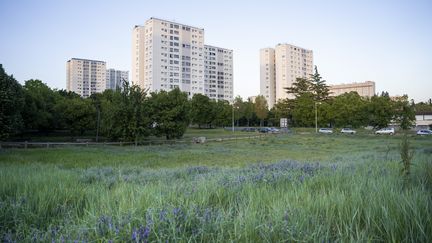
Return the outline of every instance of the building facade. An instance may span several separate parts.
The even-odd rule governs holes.
[[[106,70],[106,89],[116,90],[117,88],[121,88],[122,86],[123,80],[127,82],[129,82],[129,73],[128,71],[124,71],[118,70],[112,68]]]
[[[360,96],[365,97],[371,97],[376,94],[375,93],[375,82],[371,81],[364,81],[366,82],[345,84],[331,85],[329,86],[330,96],[337,96],[346,93],[353,92],[351,91],[357,92]]]
[[[260,50],[260,94],[266,98],[270,109],[279,100],[289,98],[295,98],[291,95],[287,94],[285,88],[291,87],[297,78],[309,78],[313,73],[313,51],[289,44],[279,44],[274,48],[265,48]]]
[[[204,87],[205,95],[212,99],[232,101],[233,97],[233,51],[228,49],[205,45],[204,48]]]
[[[66,87],[67,91],[71,91],[77,93],[82,97],[86,98],[95,93],[100,93],[104,91],[106,87],[106,63],[103,61],[76,58],[72,58],[66,62]]]
[[[181,90],[188,93],[190,98],[197,93],[204,94],[214,99],[227,99],[226,95],[230,93],[232,98],[232,84],[233,80],[232,65],[232,50],[208,46],[204,46],[204,29],[155,18],[151,18],[142,26],[135,26],[132,33],[132,83],[150,91],[171,90],[178,87]],[[216,64],[216,70],[213,64],[214,61]]]

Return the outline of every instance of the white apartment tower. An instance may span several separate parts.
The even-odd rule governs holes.
[[[68,60],[66,69],[67,73],[66,82],[66,87],[67,91],[71,91],[76,93],[85,98],[89,97],[92,94],[96,93],[100,93],[104,91],[106,87],[106,63],[103,61],[91,60],[85,59],[73,58]]]
[[[267,99],[270,109],[279,99],[293,98],[292,96],[287,94],[285,88],[287,87],[291,87],[296,78],[309,78],[313,73],[313,54],[312,50],[308,50],[300,47],[288,44],[279,44],[274,48],[265,48],[260,50],[260,93]]]
[[[214,99],[226,99],[226,96],[232,97],[232,50],[213,47],[205,47],[204,42],[204,29],[155,18],[151,18],[142,26],[135,26],[132,33],[132,83],[150,91],[171,90],[177,87],[181,90],[188,93],[190,98],[197,93],[205,94]],[[206,71],[206,67],[211,68],[211,72],[215,71],[217,75],[224,78],[223,81],[227,80],[226,85],[217,83],[218,77],[216,77],[216,83],[206,83],[215,81],[210,76],[210,70]],[[214,52],[214,48],[219,55],[213,56],[217,59],[211,61],[216,63],[216,70],[213,64],[207,63],[214,57],[209,55]]]
[[[204,90],[206,95],[212,99],[222,100],[226,100],[232,102],[233,98],[233,51],[226,49],[207,45],[203,48],[205,49],[204,54],[205,74],[204,78],[205,82]]]
[[[125,80],[127,82],[129,82],[129,73],[128,71],[124,71],[118,70],[112,68],[106,70],[106,89],[116,90],[117,88],[121,88],[123,84],[123,80]]]

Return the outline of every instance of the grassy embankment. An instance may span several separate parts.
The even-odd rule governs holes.
[[[0,152],[0,236],[2,240],[32,241],[72,240],[157,241],[289,241],[293,240],[308,241],[328,240],[333,241],[407,241],[426,242],[432,238],[432,138],[414,137],[410,140],[415,150],[413,170],[408,186],[400,175],[401,166],[398,151],[400,136],[371,136],[367,134],[354,136],[335,134],[331,135],[297,134],[258,139],[191,145],[172,145],[141,147],[60,148],[50,149],[4,150]]]

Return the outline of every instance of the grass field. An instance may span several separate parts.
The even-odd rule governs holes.
[[[0,150],[0,236],[2,241],[34,241],[39,242],[60,241],[169,242],[218,242],[333,241],[429,242],[432,237],[432,137],[410,137],[414,152],[412,172],[408,182],[400,175],[401,165],[399,151],[400,136],[372,136],[366,133],[354,136],[337,134],[329,135],[297,134],[273,136],[257,139],[189,145],[185,144],[141,147],[71,147],[48,149]],[[224,131],[205,131],[217,137]],[[199,131],[192,131],[190,137],[202,135]]]

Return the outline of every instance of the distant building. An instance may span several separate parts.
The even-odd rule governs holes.
[[[76,93],[85,98],[95,93],[100,93],[104,91],[106,87],[106,63],[103,61],[75,58],[71,58],[73,59],[68,60],[66,66],[66,87],[67,91],[71,91]]]
[[[432,125],[432,112],[417,112],[415,116],[416,119],[415,124],[415,128],[416,130],[425,129],[430,129]]]
[[[132,73],[131,77],[132,83],[150,91],[169,90],[177,88],[187,93],[191,97],[195,94],[203,94],[213,99],[227,100],[231,102],[233,95],[233,51],[231,50],[212,46],[204,45],[204,29],[165,20],[155,18],[151,18],[142,26],[135,26],[132,33]]]
[[[127,71],[123,71],[110,68],[112,69],[106,69],[106,89],[116,90],[117,88],[121,88],[123,80],[124,80],[127,82],[129,82],[129,72]]]
[[[250,98],[249,96],[247,100],[253,103],[255,103],[255,101],[257,97],[258,96],[250,96]]]
[[[365,97],[371,97],[376,94],[375,93],[375,82],[371,81],[365,81],[367,82],[357,83],[342,84],[334,85],[330,85],[329,89],[330,91],[330,96],[336,96],[354,91],[358,93],[360,96]]]
[[[313,73],[313,51],[289,44],[279,44],[274,48],[265,48],[260,50],[260,94],[264,96],[268,102],[269,108],[272,108],[278,100],[288,98],[293,98],[293,96],[288,94],[284,88],[291,87],[297,78],[309,78]]]

